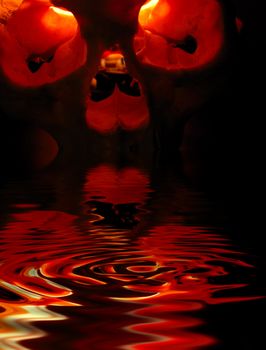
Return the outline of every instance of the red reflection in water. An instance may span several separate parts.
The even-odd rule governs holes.
[[[41,274],[41,267],[47,260],[51,259],[53,254],[60,254],[62,247],[58,242],[62,242],[62,237],[66,238],[65,233],[70,230],[74,230],[73,224],[74,216],[54,211],[32,211],[33,205],[23,205],[15,206],[16,209],[29,210],[25,212],[12,215],[10,223],[1,231],[0,278],[0,300],[2,309],[0,312],[0,339],[1,349],[5,350],[14,349],[28,349],[19,345],[21,341],[42,337],[47,334],[38,328],[30,324],[35,321],[57,321],[66,319],[67,318],[46,308],[50,305],[63,306],[73,306],[78,304],[73,303],[62,298],[73,294],[70,289],[50,280],[45,276]]]
[[[111,166],[107,165],[101,165],[88,172],[84,188],[85,200],[90,201],[96,199],[114,204],[139,203],[143,203],[147,197],[149,191],[149,181],[145,173],[136,168],[130,167],[118,170]]]
[[[145,227],[141,224],[133,236],[130,229],[119,229],[113,226],[97,226],[85,216],[76,216],[58,211],[35,210],[32,206],[23,205],[19,207],[12,207],[19,212],[10,216],[9,222],[1,232],[0,296],[2,308],[0,312],[2,327],[0,337],[6,339],[2,350],[10,349],[10,344],[16,344],[16,348],[20,349],[19,341],[49,335],[45,342],[30,341],[25,349],[43,349],[54,348],[54,342],[63,341],[68,333],[68,349],[113,349],[120,348],[134,350],[163,349],[197,349],[212,345],[216,340],[211,336],[203,334],[198,328],[203,322],[197,312],[208,304],[216,304],[254,299],[242,293],[230,295],[230,291],[239,289],[248,285],[247,272],[253,267],[243,261],[243,255],[231,249],[230,244],[213,230],[177,224],[175,218],[168,215],[167,220],[153,227],[147,223]],[[113,204],[144,202],[149,192],[147,176],[133,167],[119,171],[107,166],[101,166],[88,173],[85,186],[83,208],[95,197]],[[31,326],[31,320],[62,320],[68,319],[61,332],[57,327],[48,334]]]
[[[204,322],[194,316],[191,312],[199,310],[206,304],[217,304],[250,300],[254,297],[240,296],[218,296],[218,292],[229,291],[247,286],[247,284],[230,280],[230,269],[245,269],[253,267],[239,259],[240,253],[232,251],[224,238],[214,233],[208,233],[199,228],[173,225],[167,225],[153,228],[148,235],[139,239],[138,249],[148,255],[147,262],[156,261],[153,273],[148,276],[146,280],[139,283],[130,283],[126,286],[127,290],[137,292],[136,296],[116,298],[121,301],[129,301],[145,305],[136,310],[131,314],[144,319],[142,324],[137,323],[127,328],[132,333],[144,334],[152,339],[147,343],[133,343],[126,348],[136,350],[161,349],[194,349],[213,345],[217,341],[212,337],[201,334],[194,329]],[[140,266],[139,272],[145,270],[144,266]],[[132,267],[126,269],[132,270]]]
[[[19,294],[25,301],[29,301],[35,305],[47,305],[61,303],[60,298],[72,294],[71,291],[50,281],[40,274],[40,267],[51,257],[51,252],[56,255],[62,252],[61,240],[66,238],[65,233],[71,230],[74,232],[73,222],[75,217],[71,215],[54,211],[40,211],[36,210],[12,215],[12,222],[3,230],[1,230],[1,256],[0,275],[3,279],[4,286],[8,289]],[[22,207],[26,208],[26,204]],[[50,247],[50,252],[47,248]]]

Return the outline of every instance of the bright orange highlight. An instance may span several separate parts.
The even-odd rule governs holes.
[[[152,14],[152,12],[157,5],[158,5],[159,1],[160,0],[151,0],[142,6],[142,7],[139,14],[139,22],[141,26],[145,25],[145,24],[150,18]]]
[[[37,55],[38,54],[43,54],[48,53],[53,54],[53,51],[60,45],[70,40],[76,33],[78,29],[78,25],[76,20],[72,13],[64,10],[58,9],[53,6],[47,7],[49,6],[32,6],[19,10],[12,16],[7,25],[7,29],[10,34],[15,37],[19,45],[29,53]]]

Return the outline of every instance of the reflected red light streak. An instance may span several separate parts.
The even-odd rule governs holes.
[[[10,350],[14,349],[19,350],[24,350],[28,348],[18,344],[24,340],[34,339],[43,337],[47,335],[45,332],[34,326],[30,323],[37,321],[61,321],[66,319],[66,317],[56,313],[49,310],[44,306],[22,305],[24,306],[13,304],[7,303],[3,303],[2,306],[5,311],[0,313],[0,338],[1,350]]]

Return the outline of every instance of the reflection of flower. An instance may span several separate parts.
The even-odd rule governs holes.
[[[96,168],[92,169],[88,172],[84,189],[84,196],[86,201],[93,201],[97,200],[102,202],[116,204],[114,205],[120,204],[137,203],[142,204],[147,198],[149,191],[149,180],[144,172],[136,168],[130,167],[118,170],[108,165],[101,165]]]
[[[107,165],[102,165],[89,171],[87,175],[86,182],[84,188],[84,195],[86,203],[90,206],[91,210],[99,217],[94,221],[100,224],[106,224],[118,228],[131,228],[139,222],[138,215],[139,211],[138,207],[145,203],[145,201],[149,192],[149,181],[145,174],[136,168],[126,168],[119,170]]]
[[[246,294],[244,287],[239,294],[236,290],[248,285],[250,280],[245,274],[252,267],[243,261],[240,253],[233,251],[229,243],[223,236],[216,233],[214,228],[197,227],[195,223],[186,226],[184,213],[194,213],[183,186],[179,192],[166,181],[167,187],[150,196],[149,180],[144,171],[131,167],[118,169],[106,164],[90,169],[84,179],[83,188],[80,206],[75,205],[81,212],[76,216],[59,211],[38,210],[38,206],[23,204],[12,206],[16,213],[8,216],[8,220],[0,236],[1,255],[0,276],[0,285],[2,333],[0,337],[7,339],[4,350],[12,350],[9,344],[14,343],[17,349],[24,349],[19,341],[46,335],[43,331],[32,326],[31,321],[42,320],[50,321],[66,319],[63,334],[57,327],[48,334],[44,347],[53,348],[50,343],[70,332],[68,349],[89,348],[100,348],[137,350],[162,349],[194,350],[213,344],[216,340],[211,336],[205,335],[199,327],[204,322],[197,312],[208,305],[254,299]],[[110,208],[120,221],[110,221],[109,212],[102,213],[106,222],[102,221],[95,225],[93,208],[97,203],[103,206],[98,208]],[[121,220],[134,218],[132,209],[147,209],[147,201],[149,210],[140,218],[141,222],[132,230],[130,225],[121,227]],[[65,200],[64,194],[60,199]]]

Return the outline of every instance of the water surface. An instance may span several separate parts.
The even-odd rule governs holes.
[[[258,277],[261,273],[255,254],[248,253],[230,233],[227,214],[220,202],[191,185],[187,178],[172,169],[149,169],[133,166],[116,166],[112,164],[105,163],[64,171],[49,170],[41,174],[3,181],[0,191],[1,199],[0,272],[0,350],[24,349],[35,350],[58,349],[125,349],[129,350],[184,349],[228,349],[230,344],[240,349],[251,349],[244,339],[252,340],[254,345],[260,331],[255,329],[259,322],[250,318],[264,306],[263,289],[259,287]],[[249,333],[239,340],[239,336],[248,329]],[[243,323],[247,327],[241,330]]]

